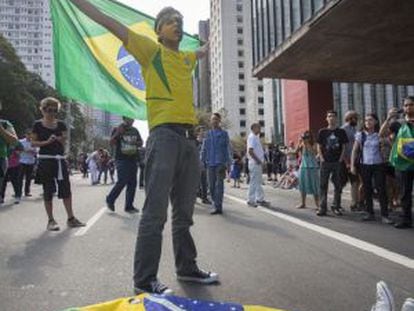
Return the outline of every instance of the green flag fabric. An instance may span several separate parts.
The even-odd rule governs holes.
[[[103,27],[93,21],[82,12],[69,0],[50,0],[53,26],[53,40],[56,86],[61,95],[115,114],[142,120],[147,120],[145,100],[145,84],[139,63],[126,51],[120,40]],[[153,29],[154,22],[153,18],[113,0],[88,0],[100,10],[135,31],[157,41],[157,37]],[[185,34],[180,46],[180,50],[194,50],[199,46],[199,42],[195,37]]]

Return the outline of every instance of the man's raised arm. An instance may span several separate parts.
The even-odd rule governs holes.
[[[125,44],[127,44],[128,36],[128,31],[127,27],[123,25],[114,19],[106,15],[100,11],[94,6],[86,0],[71,0],[73,4],[74,4],[85,14],[93,20],[107,29],[113,34],[117,37]]]

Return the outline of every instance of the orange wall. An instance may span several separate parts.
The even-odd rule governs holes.
[[[292,140],[296,144],[301,134],[305,131],[310,129],[315,136],[317,134],[318,130],[326,125],[325,119],[326,111],[333,108],[333,100],[332,83],[328,82],[291,80],[283,80],[283,93],[285,128],[285,144]]]

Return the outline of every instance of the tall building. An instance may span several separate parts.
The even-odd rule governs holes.
[[[195,106],[200,109],[207,111],[211,111],[211,86],[210,55],[206,55],[206,57],[202,58],[199,62],[196,71],[195,95]],[[204,21],[199,21],[199,39],[204,42],[208,42],[210,33],[210,20]]]
[[[20,58],[28,70],[39,74],[46,83],[53,87],[55,83],[54,78],[54,73],[52,43],[52,26],[49,7],[49,0],[0,0],[0,33],[12,44]]]
[[[413,41],[406,39],[412,37],[410,20],[414,7],[414,2],[408,1],[399,3],[385,0],[370,1],[362,0],[252,0],[253,41],[253,72],[255,76],[263,78],[282,79],[270,84],[278,85],[272,89],[277,93],[272,98],[280,98],[283,106],[282,113],[283,121],[280,120],[280,102],[273,100],[275,137],[285,135],[285,141],[296,140],[301,132],[311,128],[315,133],[318,128],[325,125],[325,112],[329,109],[337,109],[341,121],[346,110],[355,110],[362,115],[369,112],[375,112],[382,120],[390,107],[400,105],[403,97],[414,94],[414,75],[411,69],[414,63],[410,53],[414,47]],[[402,21],[396,25],[395,20]]]
[[[82,112],[86,117],[88,125],[88,129],[87,132],[90,137],[91,138],[95,137],[99,137],[103,139],[109,139],[113,128],[119,125],[122,121],[122,117],[88,105],[81,105]]]
[[[230,137],[238,135],[244,137],[249,133],[251,123],[258,122],[262,125],[265,133],[266,129],[264,106],[263,85],[262,81],[252,77],[252,39],[251,6],[251,0],[238,0],[234,1],[224,0],[211,0],[210,41],[211,87],[212,111],[224,111],[230,123],[229,131]]]

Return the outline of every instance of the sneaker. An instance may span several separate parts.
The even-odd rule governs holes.
[[[220,210],[216,210],[216,209],[212,211],[211,210],[210,215],[217,215],[222,214],[224,213]]]
[[[266,207],[270,205],[270,202],[269,202],[265,200],[260,200],[262,201],[258,201],[256,202],[258,205]]]
[[[334,214],[337,216],[342,216],[343,214],[340,209],[341,208],[337,208],[333,206],[332,205],[331,210],[333,213]]]
[[[374,221],[375,219],[375,215],[373,214],[368,213],[364,215],[361,220],[364,221]]]
[[[316,213],[316,215],[322,217],[322,216],[326,216],[327,214],[326,210],[320,209],[318,209]]]
[[[397,223],[393,226],[398,229],[403,229],[412,228],[412,224],[408,222],[404,221],[402,221]]]
[[[109,203],[107,200],[106,202],[106,207],[107,207],[109,211],[114,212],[115,212],[115,207],[114,203]]]
[[[210,284],[218,282],[218,274],[213,272],[207,272],[197,268],[196,270],[191,273],[187,274],[177,274],[177,279],[180,281],[194,282],[199,283],[206,284]]]
[[[137,295],[145,293],[155,294],[166,295],[171,295],[175,292],[169,288],[168,287],[157,280],[151,282],[148,286],[137,287],[134,287],[134,293]]]
[[[83,223],[78,220],[77,218],[73,217],[67,220],[67,226],[71,228],[83,227],[87,225]]]
[[[32,197],[32,194],[28,193],[27,194],[26,192],[25,197]]]
[[[139,209],[138,209],[134,207],[129,207],[131,208],[125,208],[125,212],[128,213],[133,214],[135,213],[139,213]]]
[[[254,202],[247,201],[247,205],[251,207],[255,207],[255,209],[258,205]]]
[[[401,311],[414,311],[414,299],[412,298],[407,298],[404,303],[402,307]]]
[[[57,223],[54,219],[52,219],[48,221],[47,228],[48,231],[59,231],[60,229]]]
[[[20,204],[21,198],[22,197],[15,197],[14,205],[15,204]]]
[[[388,217],[382,217],[381,220],[382,223],[385,224],[391,225],[394,224],[394,221],[392,220]]]
[[[387,285],[384,281],[381,281],[377,283],[376,290],[376,302],[372,307],[371,311],[395,311],[394,301],[393,296],[390,290]]]
[[[205,204],[212,204],[212,203],[209,199],[205,198],[206,199],[202,199],[202,203]]]

